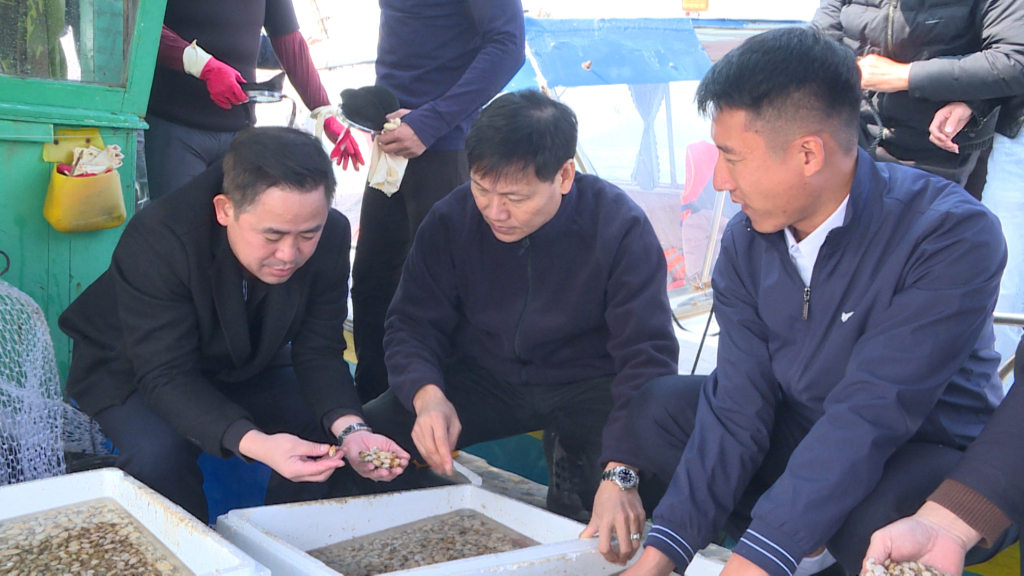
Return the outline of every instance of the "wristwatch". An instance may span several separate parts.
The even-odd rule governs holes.
[[[631,468],[624,466],[617,466],[603,472],[601,477],[602,481],[609,481],[613,482],[622,490],[633,489],[638,487],[639,483],[639,478],[637,473]]]
[[[338,445],[342,445],[345,438],[355,432],[362,431],[372,432],[372,429],[367,425],[363,423],[353,423],[344,428],[337,436],[337,441]]]

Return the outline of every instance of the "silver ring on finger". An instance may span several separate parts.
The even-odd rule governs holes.
[[[632,541],[636,541],[640,540],[642,534],[638,533],[633,533],[631,534],[630,535],[630,540]]]

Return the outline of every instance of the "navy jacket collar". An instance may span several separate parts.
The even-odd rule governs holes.
[[[836,241],[848,239],[850,234],[857,234],[864,224],[872,221],[880,207],[880,202],[872,202],[870,195],[875,194],[881,194],[883,189],[879,184],[885,185],[880,182],[873,184],[878,177],[878,172],[875,161],[863,149],[859,147],[854,179],[851,185],[847,210],[843,225],[835,229],[831,235]]]

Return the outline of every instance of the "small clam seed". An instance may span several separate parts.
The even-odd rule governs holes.
[[[370,463],[377,468],[387,469],[396,467],[401,463],[396,454],[390,451],[382,451],[375,447],[368,451],[360,451],[360,459],[364,462]]]
[[[107,498],[49,510],[0,522],[0,574],[23,576],[38,574],[97,574],[135,576],[177,573],[170,551],[157,548],[156,541],[141,524],[115,502]]]
[[[890,560],[886,560],[880,565],[870,558],[867,563],[867,572],[874,576],[948,576],[943,573],[933,568],[924,565],[918,562],[901,562],[897,563]]]
[[[309,554],[346,576],[368,576],[483,555],[515,550],[533,544],[524,537],[513,532],[490,519],[475,512],[462,510],[389,529],[385,531],[311,550]]]

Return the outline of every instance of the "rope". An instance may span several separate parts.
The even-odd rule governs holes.
[[[691,376],[695,374],[696,370],[709,329],[714,312],[712,303],[711,309],[710,307],[708,320],[704,329],[700,343],[695,358],[691,372]]]

